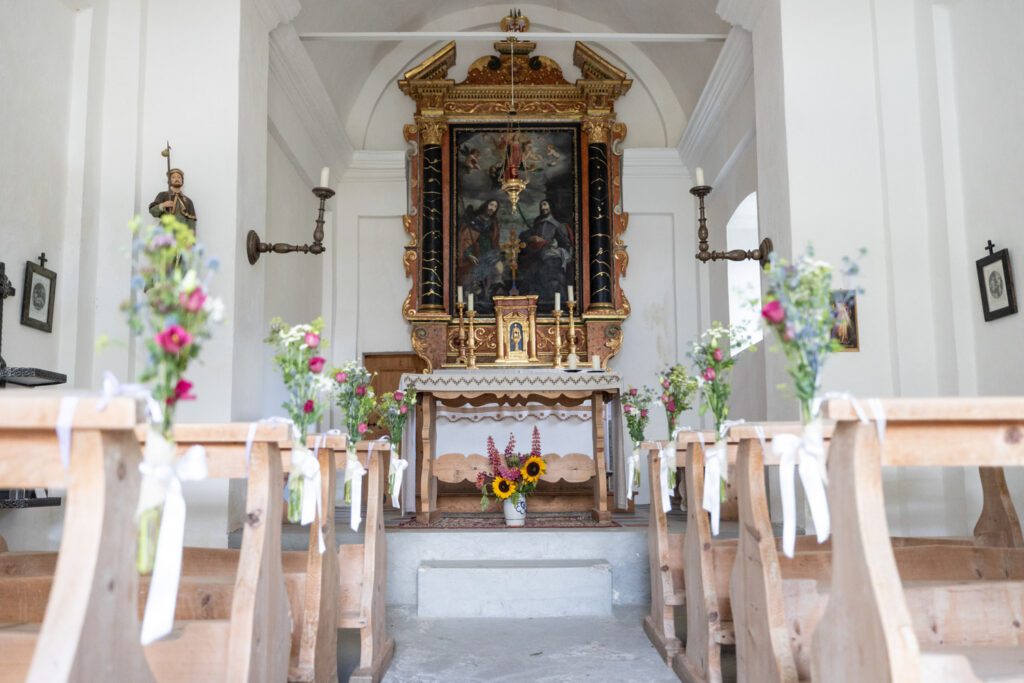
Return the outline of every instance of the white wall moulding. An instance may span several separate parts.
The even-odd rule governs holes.
[[[275,91],[281,94],[304,129],[315,149],[319,150],[321,158],[315,167],[327,166],[340,171],[347,167],[353,152],[353,147],[327,92],[309,56],[299,39],[294,27],[287,25],[278,28],[270,33],[270,68],[272,100]],[[283,118],[282,105],[271,102],[271,115],[277,117],[275,123]],[[306,168],[306,159],[299,159],[303,171],[314,177],[312,169]],[[291,129],[286,125],[277,125],[282,135]],[[308,146],[296,141],[294,148],[298,149]],[[285,145],[293,149],[292,140],[284,139]]]
[[[299,0],[254,0],[254,4],[260,16],[265,23],[268,31],[272,31],[280,25],[289,23],[298,15],[302,8]]]
[[[299,38],[304,41],[375,42],[400,42],[412,40],[434,41],[449,40],[469,41],[476,40],[487,42],[506,39],[509,34],[493,31],[410,31],[406,32],[311,32],[300,34]],[[692,43],[721,42],[727,39],[725,34],[640,33],[623,33],[607,31],[595,32],[530,32],[531,40],[541,40],[549,42],[574,42],[578,41],[599,42],[663,43]]]
[[[775,2],[779,0],[719,0],[716,9],[717,14],[724,20],[732,24],[743,28],[752,32],[766,4],[770,2]]]
[[[623,154],[623,173],[635,178],[653,178],[680,179],[680,188],[689,182],[690,178],[680,159],[676,150],[671,148],[626,148]]]
[[[353,155],[349,166],[345,171],[342,178],[343,182],[391,182],[406,183],[406,152],[402,150],[387,150],[383,151],[357,150]]]
[[[735,26],[729,33],[699,100],[688,122],[678,146],[680,158],[687,169],[702,165],[704,155],[710,142],[720,128],[726,113],[735,101],[748,81],[753,75],[753,53],[751,32]]]

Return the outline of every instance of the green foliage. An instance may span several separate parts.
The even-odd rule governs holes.
[[[729,377],[735,363],[735,358],[728,354],[727,345],[745,346],[749,340],[749,333],[744,329],[734,326],[726,327],[716,320],[709,329],[704,332],[700,339],[693,344],[690,355],[698,375],[697,379],[701,393],[700,413],[704,414],[710,411],[714,417],[716,433],[721,434],[724,422],[728,419],[729,410],[728,403],[731,392]]]
[[[345,415],[347,431],[353,443],[369,430],[367,422],[376,405],[374,389],[370,386],[373,375],[357,362],[352,361],[339,368],[332,371],[335,387],[335,402]]]
[[[319,353],[327,344],[319,338],[323,328],[323,321],[320,317],[308,324],[288,325],[279,317],[271,321],[270,332],[265,341],[275,349],[273,360],[279,371],[289,395],[282,407],[295,426],[297,441],[304,442],[312,426],[317,423],[329,401],[322,395],[332,390],[331,382],[324,372],[326,361]]]
[[[649,421],[649,407],[654,399],[654,391],[647,386],[638,388],[630,386],[622,398],[623,411],[627,424],[628,431],[635,445],[644,441],[646,427]]]
[[[692,403],[699,387],[698,379],[690,375],[685,366],[678,364],[665,369],[658,378],[662,391],[660,401],[665,408],[670,438],[676,428],[678,416],[692,407]]]

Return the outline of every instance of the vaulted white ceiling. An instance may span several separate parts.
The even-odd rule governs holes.
[[[353,42],[305,41],[305,46],[355,149],[397,149],[402,147],[401,123],[412,122],[413,103],[398,91],[395,81],[406,71],[440,48],[446,41],[417,40],[401,42]],[[721,43],[589,43],[630,74],[635,86],[618,104],[619,116],[631,127],[626,146],[676,146],[721,49]],[[725,33],[731,28],[714,13],[715,0],[536,0],[515,5],[531,19],[532,31],[651,33]],[[302,0],[302,11],[293,23],[298,33],[341,31],[496,31],[501,18],[509,11],[508,3],[479,6],[470,0]],[[491,41],[458,40],[457,63],[449,75],[459,81],[474,58],[492,53]],[[536,52],[558,60],[570,82],[580,76],[571,59],[572,43],[539,42]]]

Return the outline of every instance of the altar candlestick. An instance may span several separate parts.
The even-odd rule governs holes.
[[[601,369],[601,359],[600,355],[594,354],[591,358],[591,364],[593,369]]]
[[[329,187],[329,181],[330,171],[329,167],[323,167],[321,171],[320,178],[320,187]]]
[[[469,293],[468,296],[468,309],[469,311],[473,311],[475,310],[474,305],[474,297],[473,293]]]
[[[463,287],[458,285],[457,290],[457,302],[460,304],[464,303],[463,302]]]
[[[569,285],[567,291],[568,296],[568,300],[572,301],[575,300],[574,297],[574,289],[572,285]]]
[[[561,296],[560,292],[556,292],[555,294],[555,298],[554,309],[556,310],[560,310],[561,308]]]
[[[704,186],[705,182],[704,173],[703,168],[698,167],[695,169],[696,181],[696,186]]]

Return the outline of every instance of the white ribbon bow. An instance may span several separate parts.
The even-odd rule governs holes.
[[[627,500],[632,500],[634,494],[633,489],[633,485],[636,474],[640,466],[640,449],[637,445],[633,450],[631,455],[626,458],[627,488]]]
[[[362,520],[361,513],[362,491],[362,477],[366,474],[366,470],[359,461],[356,453],[357,443],[351,440],[347,447],[345,472],[344,479],[346,484],[351,481],[351,494],[350,498],[351,510],[350,525],[353,531],[357,531]],[[370,452],[372,454],[373,443],[371,441]]]
[[[204,479],[207,475],[206,450],[200,446],[193,446],[174,463],[174,448],[156,431],[150,430],[147,438],[143,461],[138,468],[143,475],[136,517],[146,510],[163,505],[163,509],[152,576],[141,630],[141,644],[146,645],[164,636],[172,630],[181,569],[183,540],[186,511],[181,482]]]
[[[62,464],[65,470],[68,469],[70,462],[72,427],[75,410],[79,399],[77,396],[65,396],[61,398],[58,417],[55,431],[58,439],[59,450]]]
[[[705,448],[705,443],[702,432],[697,432],[701,447],[705,455],[704,482],[702,508],[710,513],[712,534],[718,536],[720,525],[721,490],[722,483],[728,482],[728,445],[726,440],[730,427],[745,423],[741,420],[727,420],[723,422],[719,430],[716,442],[709,448]]]
[[[292,420],[285,417],[273,416],[250,423],[247,434],[244,455],[247,473],[251,460],[251,452],[256,432],[259,426],[263,424],[287,424],[291,426],[292,430],[293,442],[297,443],[301,438],[296,426]]]
[[[405,472],[409,465],[408,461],[398,457],[398,451],[395,444],[391,444],[390,449],[389,478],[389,494],[391,495],[393,507],[400,510],[404,515],[403,503],[400,497],[400,494]]]
[[[830,519],[825,488],[826,478],[824,466],[825,454],[822,423],[819,418],[805,425],[801,435],[781,434],[772,439],[772,450],[779,459],[780,475],[780,490],[783,514],[783,551],[787,557],[793,558],[795,548],[796,526],[796,515],[794,466],[799,473],[800,479],[807,496],[807,500],[819,544],[827,540],[830,534]]]
[[[659,470],[660,492],[665,513],[671,510],[671,489],[669,479],[670,471],[675,469],[669,467],[669,461],[673,458],[676,447],[676,440],[674,436],[669,442],[662,444],[659,448],[660,461]]]
[[[146,411],[151,424],[159,424],[163,422],[163,412],[159,402],[154,399],[148,388],[140,384],[121,384],[113,373],[106,371],[103,378],[102,395],[96,406],[97,411],[103,411],[114,397],[125,397],[144,400],[146,404]]]
[[[319,435],[315,443],[315,447],[312,452],[303,444],[293,442],[291,457],[291,470],[289,476],[302,476],[302,504],[300,514],[300,524],[304,526],[313,523],[317,523],[318,531],[318,547],[320,555],[325,552],[326,546],[323,536],[323,528],[322,524],[323,514],[322,481],[318,456],[319,450],[326,440],[326,435]]]

